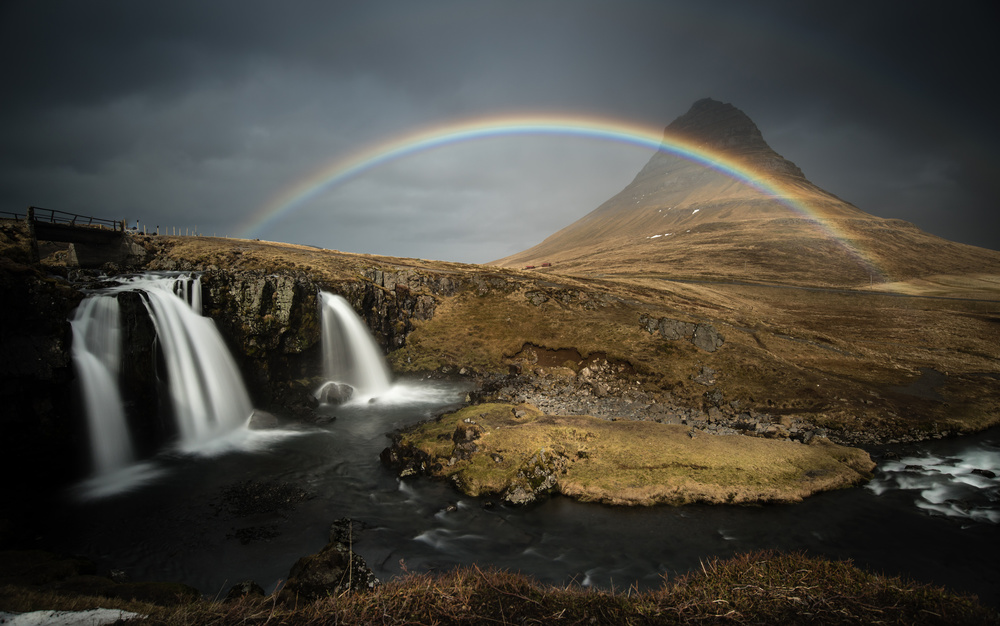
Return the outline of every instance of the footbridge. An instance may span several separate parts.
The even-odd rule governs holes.
[[[27,210],[26,218],[32,231],[34,240],[70,243],[99,245],[120,244],[125,230],[124,221],[120,221],[80,215],[56,210],[30,206]]]
[[[85,267],[97,267],[107,262],[120,262],[124,254],[127,254],[128,242],[125,237],[126,229],[124,220],[114,220],[82,215],[56,210],[30,206],[24,214],[3,212],[2,217],[16,219],[27,223],[31,241],[32,257],[38,261],[38,241],[70,243],[70,264]]]

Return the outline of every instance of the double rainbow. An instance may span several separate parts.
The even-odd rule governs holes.
[[[855,247],[833,223],[820,217],[807,203],[798,200],[775,179],[762,177],[742,164],[720,153],[706,150],[686,141],[671,138],[665,139],[661,130],[608,118],[562,115],[561,116],[505,116],[467,120],[423,129],[371,146],[330,162],[285,188],[238,226],[238,236],[247,238],[258,237],[305,205],[309,201],[355,177],[385,164],[425,151],[467,141],[519,135],[540,136],[573,136],[618,142],[669,153],[720,172],[775,198],[797,213],[815,223],[824,233],[843,247],[874,276],[884,277],[874,262]]]

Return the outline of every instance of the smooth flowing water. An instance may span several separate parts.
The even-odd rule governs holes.
[[[186,452],[210,451],[222,446],[244,429],[253,411],[250,399],[235,363],[213,321],[201,315],[201,285],[198,276],[178,273],[165,273],[119,277],[81,302],[72,318],[74,363],[81,382],[80,388],[87,420],[94,475],[79,490],[84,497],[98,497],[136,486],[155,476],[156,468],[147,462],[137,462],[120,385],[122,354],[121,316],[118,295],[126,291],[139,292],[156,333],[156,348],[163,366],[156,374],[166,387],[165,396],[180,436],[173,445]]]
[[[345,299],[338,295],[320,291],[322,356],[324,377],[328,384],[339,383],[350,385],[354,391],[353,402],[364,402],[387,393],[391,386],[391,376],[383,355],[364,323]]]
[[[51,545],[95,559],[104,570],[120,569],[135,580],[173,580],[188,583],[210,596],[223,595],[239,580],[253,579],[270,591],[280,585],[297,559],[324,547],[332,521],[349,516],[366,525],[352,546],[383,580],[404,571],[436,570],[475,563],[520,571],[552,584],[576,583],[617,589],[657,587],[667,577],[695,569],[705,560],[758,549],[800,550],[835,558],[849,558],[864,567],[978,594],[983,601],[1000,607],[1000,478],[1000,429],[962,439],[901,448],[868,486],[816,495],[794,505],[614,508],[553,497],[527,507],[510,507],[491,500],[464,497],[446,483],[419,477],[400,479],[380,464],[379,453],[390,443],[385,434],[463,404],[468,390],[463,384],[413,380],[392,383],[381,356],[360,319],[341,297],[321,293],[325,378],[355,388],[350,403],[320,405],[329,419],[324,426],[295,426],[256,432],[243,427],[252,408],[233,365],[210,321],[200,316],[200,290],[190,276],[178,282],[136,278],[129,288],[142,288],[160,341],[181,432],[181,445],[169,446],[140,465],[125,457],[107,462],[130,473],[129,490],[104,489],[98,498],[65,497],[53,503],[37,526]],[[117,363],[114,297],[85,299],[73,323],[78,368],[95,374],[92,385],[112,396]],[[97,429],[112,441],[123,436],[102,421]],[[102,420],[113,416],[114,408],[98,408]]]
[[[73,355],[74,365],[81,381],[85,413],[91,442],[92,458],[95,474],[106,475],[121,470],[134,462],[133,448],[128,430],[119,384],[121,357],[121,342],[120,313],[117,299],[113,297],[96,296],[84,300],[78,307],[71,322],[73,337]]]
[[[54,534],[71,550],[98,559],[102,567],[123,569],[136,579],[181,580],[209,595],[223,594],[236,582],[250,577],[269,590],[278,586],[298,557],[318,551],[326,543],[330,522],[345,516],[363,521],[368,528],[355,538],[354,548],[383,580],[400,572],[403,563],[410,571],[438,570],[469,563],[488,564],[523,572],[555,585],[573,582],[605,588],[656,587],[667,576],[699,568],[703,560],[759,549],[805,550],[812,554],[852,559],[861,566],[979,594],[983,601],[1000,605],[999,526],[982,515],[964,517],[948,516],[921,506],[922,491],[891,485],[895,464],[886,465],[870,488],[863,487],[820,494],[795,505],[615,508],[554,497],[529,507],[514,507],[461,495],[448,484],[419,477],[400,479],[379,463],[378,454],[389,442],[384,434],[463,402],[465,387],[422,381],[397,384],[386,398],[372,404],[325,408],[337,417],[327,427],[254,433],[237,449],[211,457],[163,454],[156,461],[165,471],[141,490],[94,502],[64,502]],[[233,505],[227,494],[247,483],[302,489],[309,497],[283,509],[248,511]],[[912,458],[957,459],[987,451],[996,463],[1000,431],[962,440],[938,442],[908,449]],[[975,506],[997,510],[998,482],[977,488],[984,499]]]

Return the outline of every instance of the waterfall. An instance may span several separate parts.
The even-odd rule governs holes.
[[[364,323],[343,297],[326,292],[320,292],[323,373],[328,382],[317,393],[322,397],[324,388],[333,383],[342,383],[352,386],[355,398],[372,398],[385,394],[392,386],[390,374],[383,355]]]
[[[180,438],[178,445],[184,451],[195,450],[244,426],[253,412],[251,401],[235,363],[211,319],[201,316],[201,278],[186,275],[146,275],[118,278],[120,282],[86,298],[78,307],[71,322],[73,333],[73,357],[81,382],[95,468],[98,475],[109,474],[124,468],[135,460],[120,388],[122,352],[118,294],[125,291],[140,291],[156,332],[156,343],[166,370],[157,374],[164,384]]]
[[[119,375],[121,356],[120,325],[118,301],[114,296],[98,295],[87,298],[79,305],[71,322],[73,341],[73,360],[81,381],[95,474],[108,474],[129,465],[134,459],[133,448],[127,425],[119,387]]]
[[[246,424],[253,410],[248,394],[235,363],[211,319],[201,316],[193,307],[200,309],[200,280],[196,279],[178,291],[176,285],[158,281],[146,287],[146,305],[153,322],[166,365],[166,376],[175,417],[181,434],[180,448],[187,450],[196,448],[207,441],[228,433]],[[186,299],[189,293],[199,295],[190,299],[190,304]]]

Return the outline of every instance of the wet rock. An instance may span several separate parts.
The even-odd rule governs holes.
[[[252,414],[248,423],[248,428],[252,430],[264,430],[276,428],[279,424],[278,418],[274,415],[260,409],[255,409]]]
[[[418,448],[401,443],[398,434],[392,437],[392,444],[381,452],[379,457],[382,464],[396,471],[400,477],[404,477],[428,473],[435,464],[429,455]]]
[[[241,517],[263,513],[269,513],[292,509],[300,502],[311,499],[314,495],[294,485],[280,482],[242,481],[229,486],[223,490],[222,495],[223,507],[234,516]]]
[[[368,527],[363,521],[346,517],[338,519],[331,523],[328,538],[329,542],[345,544],[349,547],[358,540],[364,530]]]
[[[334,523],[331,528],[331,541],[318,553],[300,558],[291,568],[288,579],[281,593],[282,597],[289,601],[295,601],[299,599],[314,600],[349,591],[366,591],[374,588],[381,583],[365,562],[363,558],[353,552],[353,545],[358,541],[354,530],[360,527],[356,522],[348,518],[344,518]]]
[[[547,451],[543,449],[527,460],[519,470],[515,478],[503,493],[502,499],[510,504],[521,505],[533,502],[541,495],[552,491],[558,483],[558,475],[566,469],[567,459],[563,456],[552,451]]]
[[[252,580],[245,580],[235,584],[228,592],[225,599],[228,602],[235,601],[247,597],[263,597],[265,594],[262,587]]]
[[[227,533],[226,537],[237,539],[243,546],[258,541],[268,541],[279,536],[278,526],[274,525],[263,525],[261,526],[254,526],[236,529],[233,533]]]
[[[346,383],[332,382],[328,382],[322,386],[317,395],[319,402],[327,404],[342,404],[352,398],[354,393],[354,388]]]
[[[972,470],[971,469],[971,473],[977,475],[992,479],[992,478],[996,478],[996,473],[990,470],[977,468]]]

